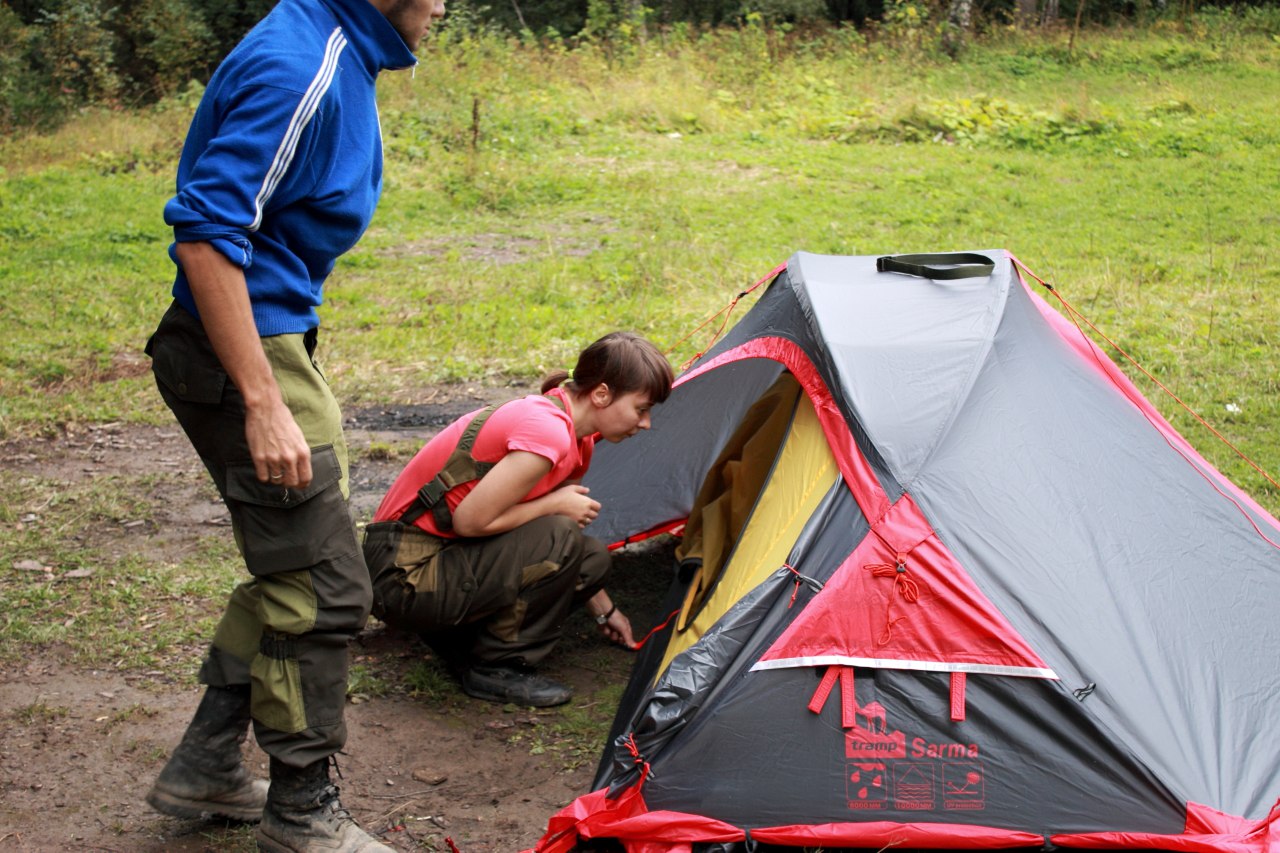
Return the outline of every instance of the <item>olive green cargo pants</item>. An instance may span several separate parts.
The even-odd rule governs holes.
[[[367,620],[372,594],[347,502],[347,456],[338,405],[314,361],[315,333],[273,336],[261,340],[285,401],[312,449],[313,482],[303,491],[258,482],[244,435],[244,400],[223,369],[199,321],[174,302],[147,345],[159,389],[209,471],[229,511],[237,543],[251,577],[233,591],[201,670],[201,681],[213,687],[249,685],[256,740],[268,754],[291,766],[302,767],[337,752],[347,739],[343,717],[347,680],[347,643]]]
[[[585,536],[575,522],[559,515],[535,519],[511,531],[490,537],[446,540],[399,522],[379,522],[366,527],[363,550],[375,592],[374,614],[395,628],[419,633],[455,666],[478,664],[538,664],[561,636],[568,614],[602,589],[611,565],[609,551],[599,540]]]

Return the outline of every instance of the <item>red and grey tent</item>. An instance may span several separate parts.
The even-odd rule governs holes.
[[[676,614],[639,654],[592,791],[551,818],[538,852],[623,848],[630,853],[724,853],[793,848],[1068,848],[1280,852],[1280,524],[1192,449],[1092,342],[1031,290],[1016,260],[1002,250],[954,255],[877,258],[797,254],[776,274],[753,309],[682,377],[648,433],[598,451],[587,484],[606,509],[590,532],[613,543],[684,525],[664,614]]]

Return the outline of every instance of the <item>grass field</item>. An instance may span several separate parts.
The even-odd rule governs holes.
[[[383,75],[381,98],[388,164],[384,202],[365,241],[342,261],[327,286],[322,357],[345,403],[412,401],[419,388],[445,380],[499,382],[563,365],[583,343],[610,327],[631,327],[671,346],[753,280],[798,251],[862,254],[1006,247],[1044,278],[1266,470],[1280,470],[1280,400],[1273,344],[1280,287],[1280,163],[1274,106],[1280,99],[1280,15],[1257,10],[1246,16],[1214,15],[1131,30],[986,34],[956,62],[927,47],[927,31],[780,33],[755,25],[709,34],[655,35],[646,41],[567,47],[447,33],[426,51],[418,72]],[[168,232],[160,216],[196,91],[149,111],[88,113],[53,136],[5,141],[0,149],[0,438],[55,432],[71,422],[168,421],[152,388],[141,346],[168,301]],[[1275,510],[1280,493],[1160,394],[1154,401],[1208,456]],[[671,353],[678,364],[706,342],[694,337]]]

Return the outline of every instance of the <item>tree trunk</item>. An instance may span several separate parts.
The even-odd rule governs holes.
[[[626,6],[629,20],[636,28],[636,34],[640,41],[647,41],[647,22],[643,0],[627,0]]]
[[[963,31],[968,32],[971,26],[972,10],[972,0],[951,0],[948,15],[948,22]]]
[[[947,18],[942,31],[942,46],[947,55],[954,59],[958,57],[965,47],[968,33],[971,27],[972,9],[972,0],[950,0]]]
[[[1017,22],[1018,26],[1023,27],[1034,26],[1037,22],[1037,0],[1017,0]]]

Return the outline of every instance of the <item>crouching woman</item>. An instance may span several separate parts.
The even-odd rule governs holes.
[[[582,532],[602,508],[579,482],[589,466],[596,438],[616,443],[650,426],[650,409],[670,395],[673,372],[654,344],[630,332],[614,332],[592,343],[580,355],[571,377],[562,371],[544,379],[540,393],[465,415],[431,439],[404,469],[385,496],[365,534],[364,552],[374,589],[373,614],[394,628],[420,633],[457,673],[465,693],[482,699],[543,707],[568,702],[572,689],[536,672],[535,668],[558,641],[571,609],[583,605],[607,639],[629,648],[635,644],[629,619],[617,609],[604,587],[611,561],[605,545]]]

